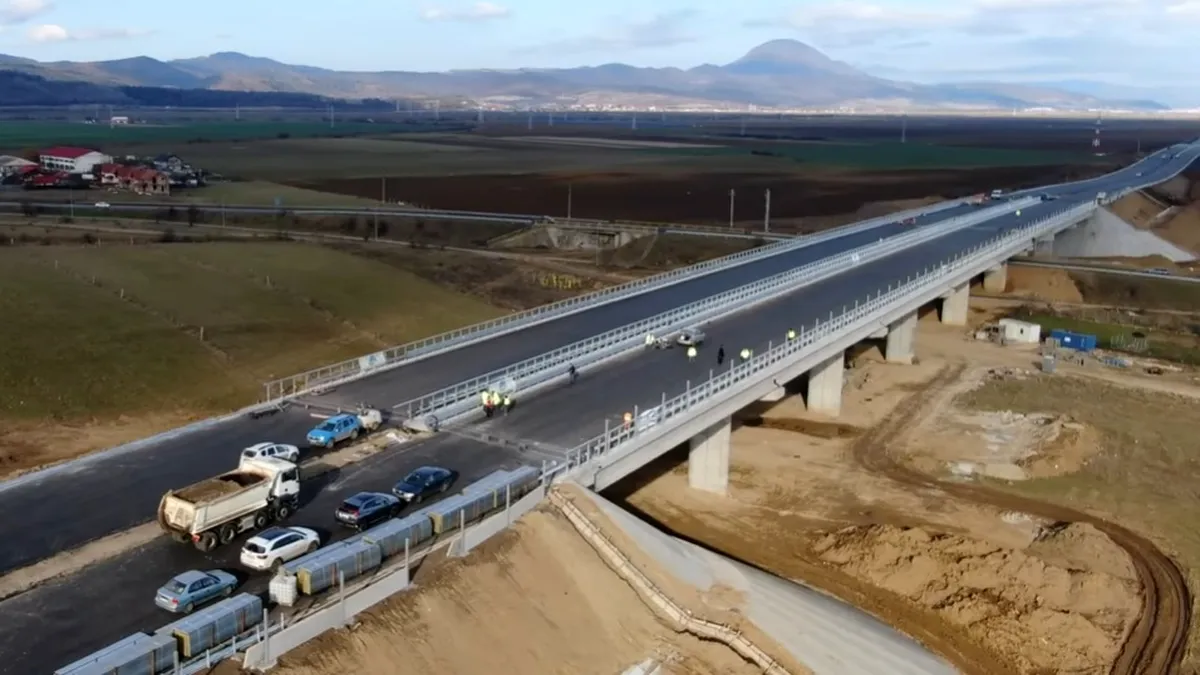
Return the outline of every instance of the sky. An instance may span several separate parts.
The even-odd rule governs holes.
[[[880,76],[924,82],[973,81],[1051,82],[1083,80],[1161,90],[1190,90],[1197,83],[1195,49],[1187,49],[1200,35],[1200,0],[689,0],[613,0],[573,2],[562,0],[357,0],[333,2],[310,0],[206,0],[199,2],[60,0],[0,0],[0,52],[42,60],[102,60],[144,55],[166,60],[230,50],[292,63],[344,70],[441,70],[469,68],[559,67],[619,62],[642,66],[689,66],[731,62],[759,43],[779,37],[801,40],[840,60]]]

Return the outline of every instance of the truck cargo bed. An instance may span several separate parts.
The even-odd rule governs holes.
[[[267,478],[259,474],[244,472],[235,472],[211,478],[176,491],[174,495],[191,502],[207,502],[228,495],[236,493],[246,488],[261,483]]]

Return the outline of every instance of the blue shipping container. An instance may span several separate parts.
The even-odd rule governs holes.
[[[378,546],[383,556],[388,557],[404,553],[406,539],[410,550],[433,537],[433,528],[431,520],[425,514],[413,514],[401,519],[390,520],[363,533],[363,540]]]
[[[262,622],[263,604],[260,596],[242,593],[203,609],[160,629],[157,634],[173,635],[177,639],[180,654],[186,658],[193,658],[246,632]]]
[[[1097,345],[1097,339],[1095,335],[1079,333],[1060,329],[1053,329],[1050,334],[1051,338],[1057,340],[1060,346],[1070,349],[1082,352],[1090,352],[1096,349]]]
[[[135,634],[55,671],[54,675],[154,675],[174,669],[177,660],[175,639],[168,635],[157,635],[153,636],[143,633]]]

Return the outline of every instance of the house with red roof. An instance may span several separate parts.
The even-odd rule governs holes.
[[[112,157],[91,149],[63,146],[58,146],[39,151],[39,163],[43,168],[53,171],[64,171],[68,173],[85,174],[91,173],[97,165],[112,162]]]
[[[170,182],[169,177],[166,173],[144,166],[129,166],[110,163],[98,165],[95,170],[102,185],[131,191],[140,194],[148,194],[165,195],[170,194]]]

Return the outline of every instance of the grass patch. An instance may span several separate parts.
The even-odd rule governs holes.
[[[0,250],[0,303],[6,318],[0,362],[0,416],[82,418],[197,408],[206,412],[237,407],[257,399],[261,381],[356,356],[496,316],[501,310],[386,265],[318,246],[294,243],[213,243],[71,248],[47,246]]]
[[[343,123],[330,127],[328,123],[300,122],[215,122],[149,125],[125,125],[87,124],[71,122],[29,121],[6,121],[0,128],[0,148],[15,150],[30,147],[40,148],[62,144],[75,144],[89,146],[136,145],[156,143],[183,143],[200,145],[207,142],[286,138],[315,138],[403,132],[401,125],[366,123]]]
[[[752,155],[768,158],[772,157],[797,163],[858,170],[877,170],[976,168],[1011,166],[1037,166],[1088,163],[1096,159],[1075,153],[1055,152],[1002,148],[972,148],[920,143],[831,143],[778,144],[750,150],[743,148],[682,148],[643,151],[667,155],[688,157]]]
[[[1200,345],[1195,337],[1139,325],[1100,322],[1021,309],[1012,314],[1012,318],[1041,325],[1043,335],[1048,336],[1051,331],[1057,329],[1095,335],[1099,348],[1140,355],[1161,360],[1200,366]],[[1134,352],[1129,349],[1137,332],[1146,338],[1146,351]]]
[[[962,397],[958,403],[970,408],[993,411],[1038,412],[1069,415],[1101,432],[1103,443],[1101,451],[1077,474],[1012,483],[996,482],[995,487],[1037,499],[1083,509],[1114,520],[1151,538],[1159,547],[1175,556],[1184,565],[1194,596],[1200,588],[1200,530],[1194,526],[1200,516],[1200,495],[1195,488],[1195,476],[1200,470],[1200,455],[1196,454],[1194,438],[1200,421],[1195,400],[1067,377],[1052,376],[1023,380],[993,381]],[[1193,623],[1186,663],[1197,664],[1196,648],[1200,645],[1200,625]]]
[[[1075,283],[1086,303],[1111,305],[1149,309],[1163,309],[1185,311],[1200,311],[1200,284],[1166,280],[1124,277],[1117,275],[1071,271],[1069,275]]]

